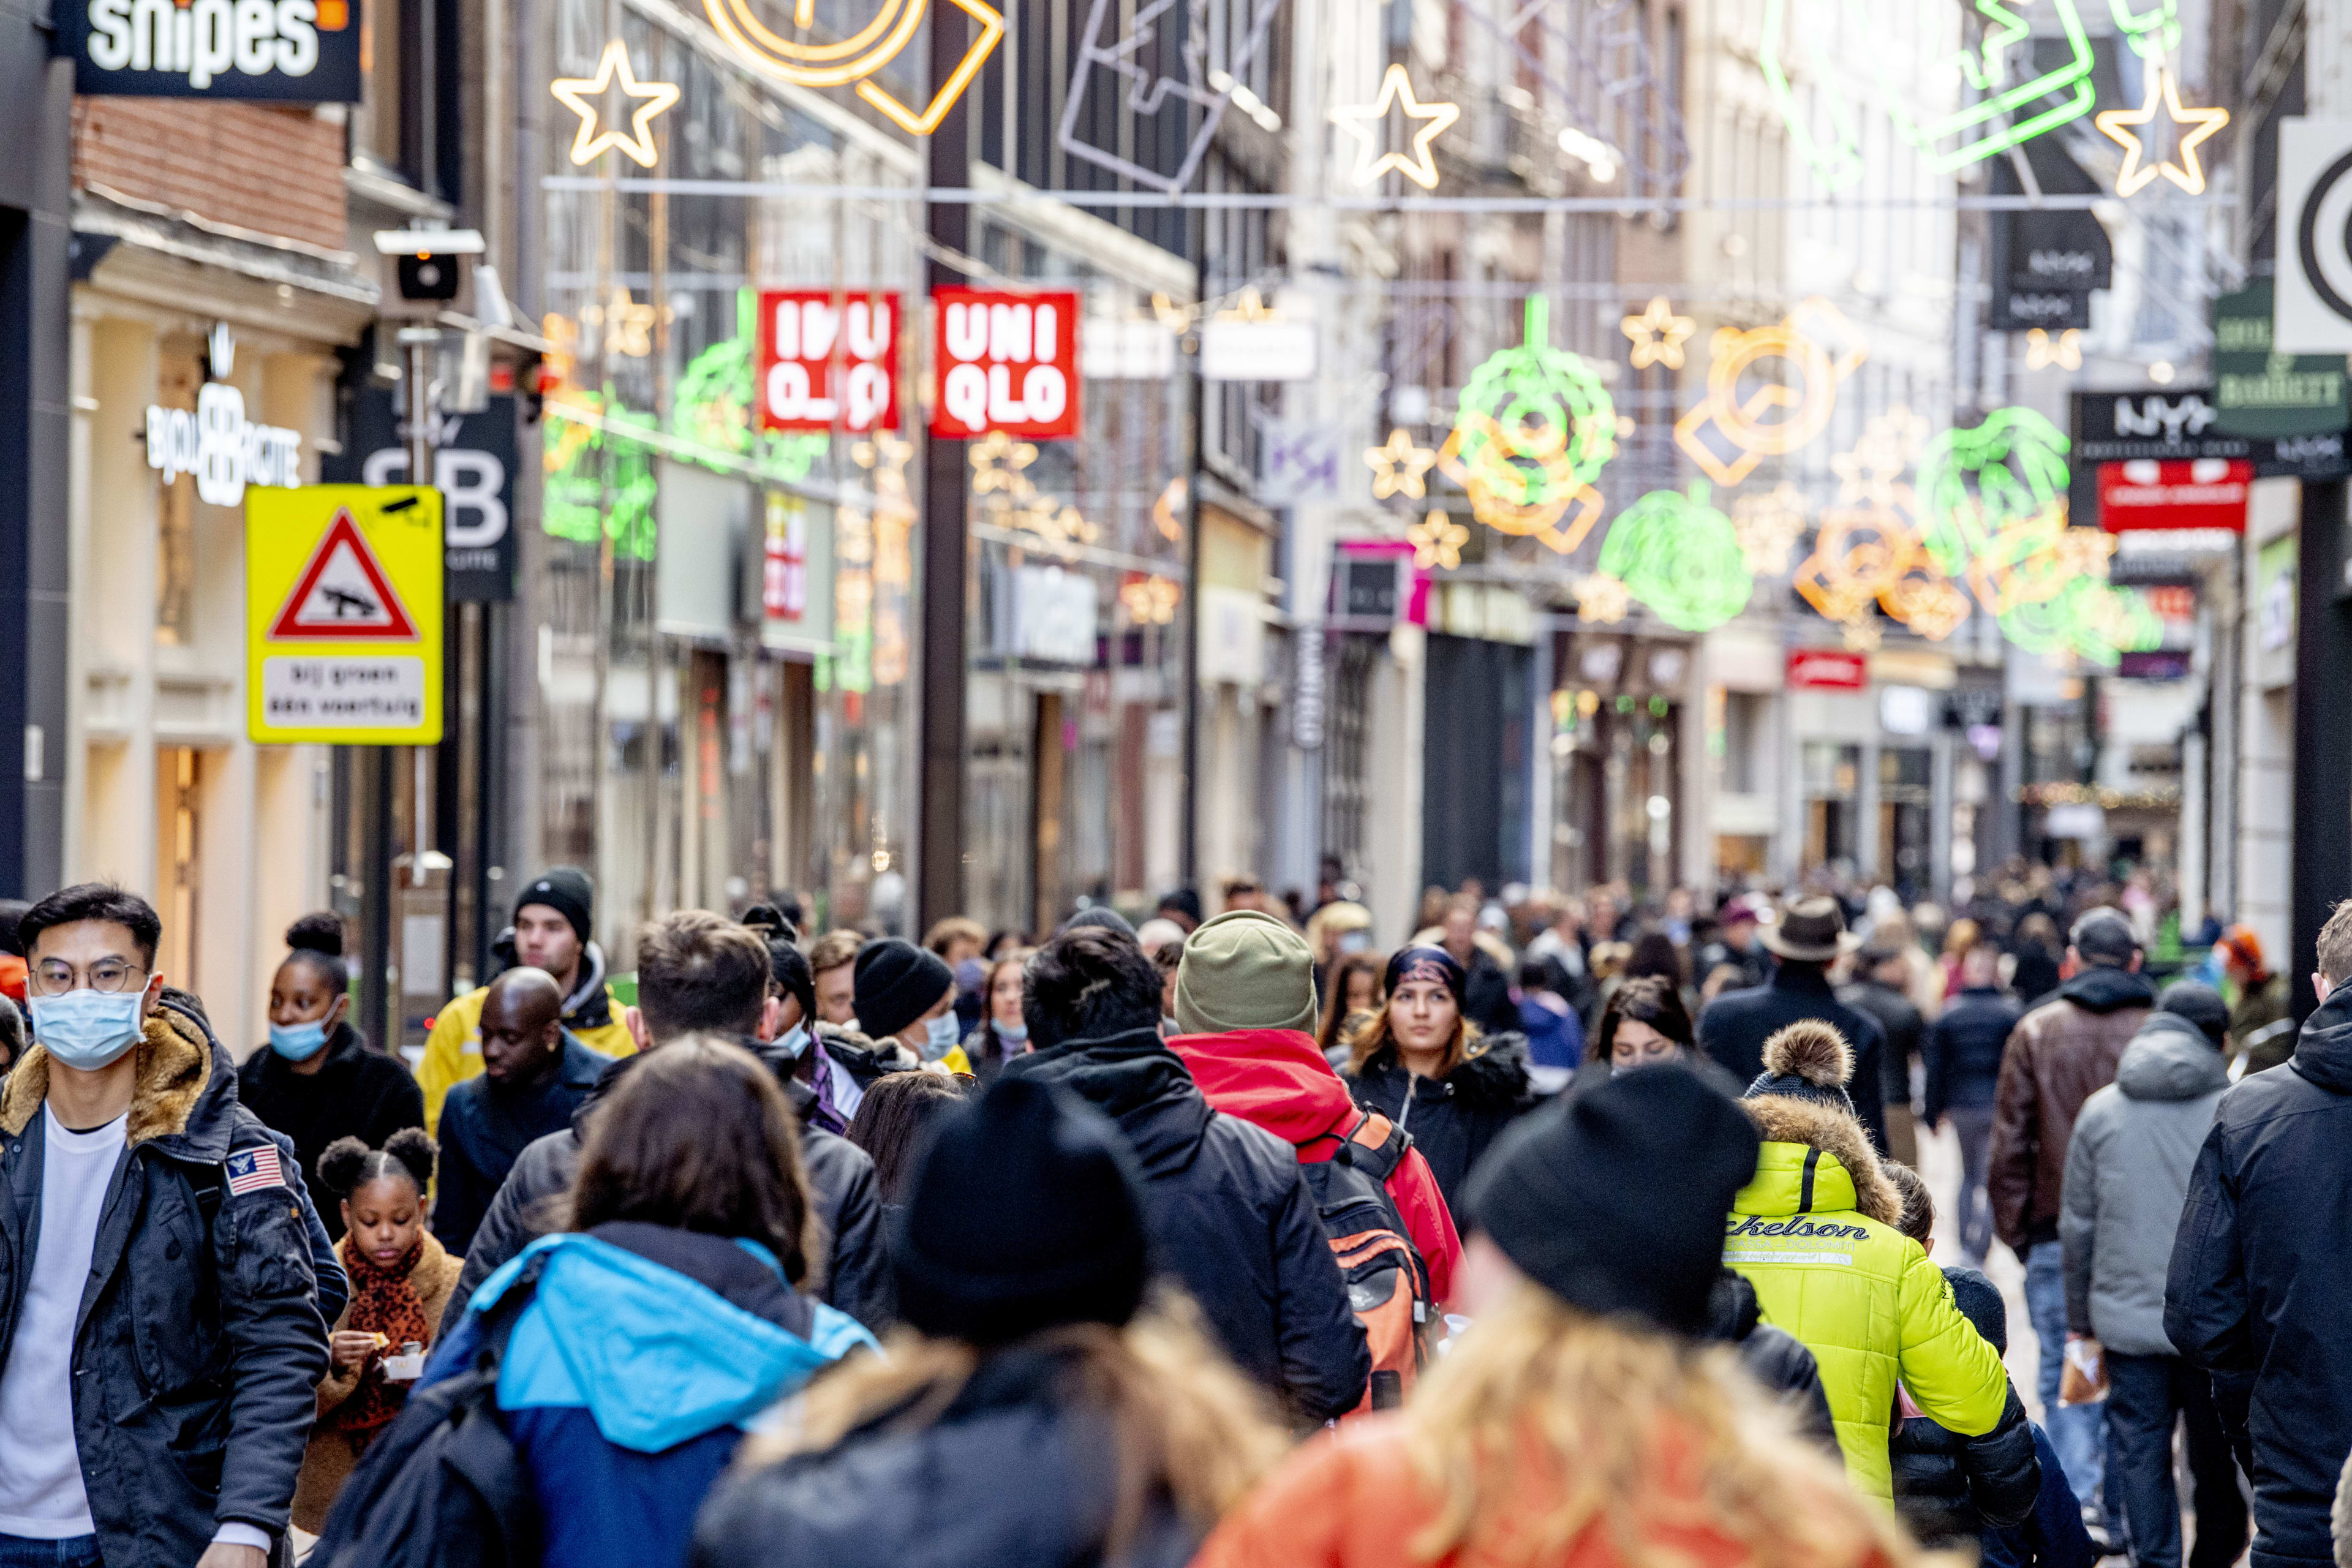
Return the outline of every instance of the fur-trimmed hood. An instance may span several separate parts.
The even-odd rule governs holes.
[[[1903,1202],[1893,1183],[1885,1176],[1863,1125],[1851,1112],[1822,1103],[1778,1095],[1762,1095],[1741,1101],[1765,1146],[1759,1163],[1758,1182],[1746,1191],[1757,1195],[1775,1164],[1773,1145],[1792,1145],[1818,1152],[1842,1168],[1852,1186],[1853,1208],[1867,1217],[1893,1226],[1899,1222]],[[1820,1163],[1806,1162],[1814,1168],[1796,1190],[1787,1212],[1815,1212],[1843,1206],[1821,1181]],[[1809,1189],[1818,1195],[1808,1206],[1801,1194]],[[1743,1202],[1743,1212],[1759,1212]]]
[[[234,1071],[202,1018],[165,999],[149,1013],[141,1043],[134,1047],[135,1082],[125,1137],[131,1148],[156,1140],[174,1141],[171,1153],[210,1163],[226,1158],[236,1098]],[[13,1137],[25,1131],[47,1097],[50,1055],[38,1042],[30,1045],[0,1089],[0,1134]]]

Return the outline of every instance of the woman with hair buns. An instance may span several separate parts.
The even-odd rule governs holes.
[[[239,1072],[238,1098],[264,1124],[293,1140],[299,1169],[314,1175],[329,1144],[355,1137],[365,1149],[383,1149],[396,1131],[424,1126],[423,1094],[404,1064],[371,1048],[351,1022],[351,976],[343,956],[343,930],[339,916],[320,910],[298,919],[285,934],[289,951],[271,980],[268,1043],[247,1056]],[[332,1205],[320,1204],[321,1216],[331,1237],[341,1237],[343,1225]]]
[[[292,1518],[297,1527],[316,1534],[360,1458],[402,1408],[422,1368],[424,1352],[436,1338],[442,1312],[463,1265],[424,1228],[425,1194],[432,1180],[436,1149],[420,1127],[394,1131],[384,1149],[372,1149],[354,1137],[341,1138],[327,1147],[315,1170],[326,1191],[337,1196],[342,1239],[335,1249],[352,1285],[350,1300],[330,1334],[331,1371],[318,1387],[318,1414],[297,1486]]]

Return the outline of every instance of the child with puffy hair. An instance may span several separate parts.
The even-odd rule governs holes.
[[[335,1249],[351,1283],[350,1302],[331,1327],[330,1371],[317,1391],[317,1414],[292,1505],[297,1528],[317,1533],[362,1456],[398,1414],[422,1369],[424,1352],[435,1341],[445,1305],[464,1261],[445,1249],[425,1227],[425,1200],[438,1150],[420,1127],[394,1131],[382,1149],[372,1149],[357,1137],[342,1137],[326,1146],[316,1171],[326,1189],[340,1199],[344,1235]]]

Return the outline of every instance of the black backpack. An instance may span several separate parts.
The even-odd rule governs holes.
[[[499,1367],[514,1322],[535,1292],[535,1264],[485,1316],[482,1342],[467,1370],[413,1394],[361,1462],[340,1495],[308,1563],[314,1568],[533,1568],[540,1557],[540,1527],[530,1483],[499,1417],[496,1399]]]
[[[1429,1317],[1430,1288],[1427,1270],[1384,1184],[1412,1145],[1411,1136],[1377,1111],[1366,1111],[1329,1161],[1302,1162],[1300,1167],[1316,1199],[1319,1218],[1348,1288],[1352,1313],[1365,1331],[1374,1369],[1360,1412],[1397,1407],[1415,1383],[1423,1360],[1423,1331]]]

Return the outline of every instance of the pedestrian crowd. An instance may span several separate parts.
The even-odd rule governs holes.
[[[2115,893],[2012,866],[1952,914],[1826,886],[1721,900],[1434,891],[1392,952],[1338,886],[1310,908],[1236,878],[1214,916],[1180,889],[1139,925],[1098,904],[1036,938],[951,918],[915,941],[803,927],[793,900],[665,914],[604,952],[590,879],[558,867],[523,884],[499,974],[440,1009],[414,1068],[359,1030],[339,919],[299,920],[268,988],[268,1037],[239,1060],[157,963],[163,922],[135,894],[86,883],[1,913],[0,1568],[320,1568],[1182,1564],[1906,1565],[1948,1548],[2007,1568],[2226,1568],[2352,1564],[2352,900],[2319,936],[2315,1011],[2297,1028],[2252,931],[2216,931],[2202,975],[2154,984],[2155,910],[2144,879]],[[2008,1308],[1986,1270],[1997,1241],[2020,1261],[2040,1373],[2031,1401],[2010,1379]],[[1923,1136],[1958,1144],[1957,1211],[1942,1215],[1917,1167]]]

